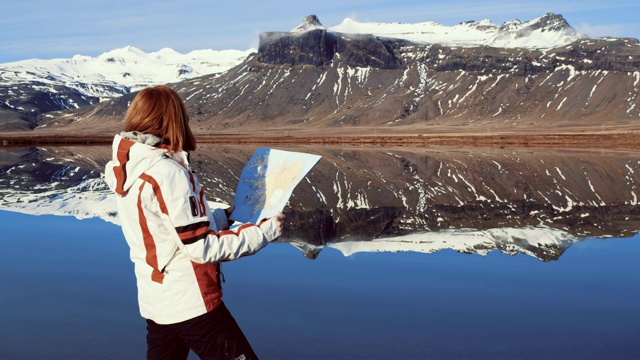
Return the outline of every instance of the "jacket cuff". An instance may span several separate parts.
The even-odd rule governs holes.
[[[264,234],[266,239],[270,242],[276,239],[282,235],[279,230],[275,218],[270,218],[264,220],[260,222],[259,226]]]

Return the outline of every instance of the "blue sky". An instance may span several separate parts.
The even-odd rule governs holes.
[[[636,0],[574,0],[514,1],[492,0],[486,1],[464,0],[431,1],[423,0],[329,0],[306,2],[296,0],[248,1],[244,0],[224,1],[194,0],[173,1],[159,0],[94,0],[90,1],[70,0],[22,0],[18,1],[1,1],[0,6],[0,63],[33,58],[47,59],[73,56],[77,54],[95,56],[113,49],[131,45],[151,53],[167,46],[183,53],[200,49],[246,49],[257,46],[258,34],[264,31],[287,31],[297,26],[306,15],[316,14],[325,26],[335,26],[348,17],[363,22],[416,22],[433,21],[452,26],[460,21],[489,19],[498,24],[511,19],[530,20],[549,12],[562,14],[572,26],[580,32],[595,36],[640,37],[640,3]]]

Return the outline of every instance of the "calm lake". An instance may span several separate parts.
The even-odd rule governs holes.
[[[288,224],[284,237],[254,256],[223,264],[225,301],[261,359],[640,359],[640,204],[640,154],[622,151],[543,149],[343,148],[302,146],[280,149],[318,154],[323,158],[296,189],[286,210]],[[133,268],[115,211],[115,202],[102,181],[100,172],[111,154],[108,147],[0,148],[0,219],[2,226],[0,261],[0,359],[137,359],[145,357],[145,323],[138,312]],[[257,147],[202,146],[193,155],[193,165],[211,201],[231,203],[241,169]]]

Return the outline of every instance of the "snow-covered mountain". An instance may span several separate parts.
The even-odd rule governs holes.
[[[265,128],[313,130],[344,128],[399,130],[409,133],[453,132],[462,130],[474,133],[479,132],[577,131],[608,129],[634,129],[640,117],[640,44],[637,39],[581,38],[560,15],[548,14],[527,22],[511,21],[499,26],[485,21],[465,23],[450,27],[430,23],[416,24],[359,24],[352,29],[324,27],[315,16],[306,17],[300,25],[289,32],[261,32],[258,52],[249,56],[246,61],[218,76],[203,76],[175,84],[174,88],[184,97],[196,133],[261,131]],[[97,108],[83,109],[62,115],[54,114],[39,125],[53,130],[57,127],[95,133],[116,131],[130,100],[101,103]]]
[[[199,76],[223,72],[245,60],[247,56],[256,50],[251,49],[246,51],[234,50],[215,51],[210,49],[193,51],[186,54],[179,53],[169,48],[165,48],[156,52],[146,53],[132,46],[113,50],[94,57],[78,55],[68,59],[53,59],[49,60],[33,59],[0,64],[0,81],[4,84],[18,84],[26,82],[38,82],[51,85],[63,85],[76,90],[84,95],[105,98],[116,96],[152,85],[172,83]],[[108,89],[120,89],[121,92],[113,91]]]
[[[340,25],[329,27],[330,31],[348,34],[371,34],[377,36],[402,39],[421,44],[436,44],[453,47],[457,46],[466,47],[486,46],[506,48],[549,49],[569,44],[583,37],[560,15],[549,13],[541,17],[528,21],[513,20],[506,22],[501,26],[493,23],[488,19],[463,22],[453,26],[447,26],[434,22],[412,23],[360,23],[347,17]],[[305,30],[311,30],[322,25],[316,22],[315,26],[306,26]]]
[[[79,55],[66,59],[32,59],[8,63],[0,64],[0,129],[23,128],[34,128],[41,118],[41,114],[53,111],[71,109],[95,104],[99,102],[133,92],[152,85],[173,83],[200,76],[221,73],[244,61],[254,50],[197,50],[184,55],[166,47],[156,52],[146,53],[134,47],[128,46],[104,53],[96,57]],[[13,117],[13,122],[1,121],[3,117]]]
[[[149,81],[168,82],[185,79],[172,85],[185,99],[196,132],[210,132],[214,129],[262,130],[266,124],[275,128],[402,127],[414,132],[438,130],[449,132],[462,125],[471,132],[526,130],[560,127],[574,131],[600,127],[628,129],[640,118],[640,44],[636,39],[594,39],[581,37],[561,15],[547,14],[531,21],[514,20],[498,25],[486,20],[465,22],[454,26],[446,26],[431,22],[412,24],[388,23],[359,23],[348,19],[333,27],[325,27],[315,15],[308,16],[293,31],[260,33],[259,51],[229,55],[228,66],[248,55],[243,62],[225,72],[189,78],[205,72],[195,65],[205,61],[178,61],[176,53],[167,49],[148,55],[131,48],[120,49],[91,60],[67,59],[59,68],[68,63],[82,70],[61,72],[43,65],[36,70],[24,68],[7,71],[0,65],[0,79],[12,79],[0,83],[0,129],[33,128],[37,126],[55,131],[59,127],[86,133],[111,133],[121,127],[122,117],[131,99],[119,97],[97,105],[63,113],[53,111],[96,104],[102,99],[149,85]],[[146,70],[149,62],[164,65],[157,70]],[[15,85],[19,77],[31,77],[29,81]]]
[[[96,57],[77,55],[68,59],[32,59],[0,64],[0,81],[4,86],[26,83],[37,83],[41,86],[63,85],[75,90],[83,95],[103,99],[138,90],[150,85],[172,83],[199,76],[223,72],[244,61],[256,49],[215,51],[211,50],[197,50],[184,55],[166,47],[156,52],[146,53],[132,46],[108,51]],[[428,43],[449,46],[484,46],[533,48],[542,49],[560,46],[577,40],[580,36],[561,15],[547,14],[539,18],[525,22],[513,20],[499,26],[488,20],[464,22],[454,26],[445,26],[434,22],[414,23],[360,23],[347,18],[339,25],[327,28],[330,31],[351,34],[365,34],[402,39],[418,43]],[[326,29],[315,15],[309,15],[291,33],[299,33],[319,29]],[[7,99],[4,103],[11,107],[11,101]]]

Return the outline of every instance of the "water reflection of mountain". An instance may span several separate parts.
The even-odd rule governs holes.
[[[491,248],[510,253],[527,253],[545,260],[556,259],[575,239],[587,236],[604,237],[623,237],[632,235],[640,229],[640,207],[638,201],[640,178],[640,155],[630,152],[599,151],[476,149],[453,150],[418,148],[357,148],[301,147],[288,149],[323,155],[322,160],[297,188],[286,211],[288,224],[283,240],[297,243],[312,258],[327,243],[348,254],[346,247],[372,250],[371,245],[391,251],[405,251],[400,244],[411,244],[416,247],[408,250],[451,248],[463,252],[482,253]],[[0,208],[31,213],[51,213],[73,215],[80,217],[97,216],[115,222],[115,205],[101,179],[101,172],[110,155],[108,147],[68,147],[63,148],[21,148],[0,150]],[[241,169],[257,148],[248,146],[202,146],[193,155],[193,164],[212,201],[231,202]],[[509,240],[495,241],[496,235],[507,229],[520,233]],[[546,237],[550,232],[559,240],[554,244],[536,240]],[[472,246],[463,246],[462,236],[469,241],[472,231],[462,229],[474,229]]]
[[[315,259],[324,248],[333,248],[338,250],[346,256],[361,252],[409,252],[432,253],[443,250],[450,249],[461,253],[487,255],[490,251],[498,250],[503,253],[511,255],[524,254],[535,257],[545,262],[557,260],[565,251],[579,239],[562,230],[553,229],[546,227],[525,227],[523,228],[497,228],[484,230],[464,229],[447,229],[436,232],[418,232],[400,236],[373,239],[368,241],[348,240],[331,242],[325,245],[317,245],[301,242],[292,242],[292,244],[300,249],[306,258]]]

